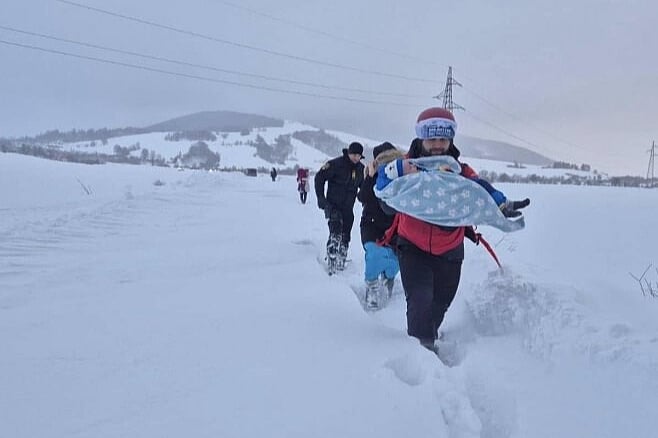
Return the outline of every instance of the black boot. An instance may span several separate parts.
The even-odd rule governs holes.
[[[423,339],[419,339],[420,345],[438,355],[438,348],[435,343],[435,340],[430,338],[421,338]]]

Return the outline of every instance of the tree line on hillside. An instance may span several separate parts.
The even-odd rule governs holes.
[[[208,141],[213,142],[217,140],[217,136],[213,132],[205,130],[198,130],[194,131],[180,131],[168,133],[164,136],[165,141],[179,141],[183,140],[196,141]]]
[[[57,130],[50,130],[32,137],[25,136],[14,139],[0,138],[0,143],[16,142],[37,144],[58,143],[70,143],[86,141],[101,141],[103,145],[107,144],[109,139],[114,137],[127,136],[147,133],[148,130],[141,128],[128,127],[126,128],[107,129],[109,128],[80,130],[74,129],[64,132]]]
[[[297,131],[292,134],[292,137],[321,151],[329,156],[336,156],[341,154],[343,148],[347,148],[347,144],[337,137],[327,133],[323,130],[318,130],[316,131],[310,130],[304,131]]]
[[[227,171],[244,171],[244,168],[234,166],[227,168],[220,167],[220,155],[212,151],[205,142],[198,142],[190,146],[187,154],[180,153],[168,161],[154,151],[139,147],[138,143],[126,147],[115,145],[113,154],[106,154],[95,152],[72,151],[64,150],[58,146],[45,146],[26,144],[17,144],[0,141],[0,153],[15,153],[55,160],[88,164],[120,163],[127,164],[149,164],[157,166],[164,166],[183,167],[201,169],[213,169]],[[601,175],[584,176],[567,173],[559,176],[545,176],[534,174],[525,176],[481,170],[479,173],[481,177],[495,183],[557,184],[572,185],[605,186],[628,187],[658,187],[658,182],[638,176],[622,176],[605,178]],[[299,165],[276,168],[280,175],[294,175]],[[268,173],[272,168],[264,167],[258,167],[258,173]],[[140,150],[140,156],[131,155],[136,150]],[[285,138],[279,144],[285,145]]]
[[[586,176],[566,173],[562,175],[548,176],[534,174],[526,175],[508,174],[504,172],[499,173],[492,171],[482,170],[478,172],[481,177],[493,183],[497,182],[506,183],[543,184],[572,185],[601,186],[630,187],[658,187],[658,185],[652,183],[652,181],[642,177],[632,176],[605,177],[601,174],[597,174]]]
[[[275,140],[273,145],[268,144],[261,135],[257,135],[256,140],[249,143],[256,148],[256,156],[257,156],[270,163],[277,164],[284,164],[285,162],[293,151],[293,147],[291,143],[291,135],[279,135]]]

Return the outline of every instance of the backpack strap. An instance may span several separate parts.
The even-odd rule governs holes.
[[[390,246],[393,239],[396,236],[399,223],[399,219],[400,215],[396,213],[393,222],[389,228],[385,232],[383,237],[377,240],[377,245],[382,246]]]
[[[495,252],[491,246],[484,238],[481,233],[476,232],[475,228],[472,226],[470,226],[465,228],[465,236],[470,240],[477,245],[482,244],[492,257],[498,266],[501,271],[503,270],[502,266]]]

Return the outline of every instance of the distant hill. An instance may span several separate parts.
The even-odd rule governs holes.
[[[205,111],[191,114],[176,118],[143,128],[147,132],[200,131],[225,132],[240,132],[259,128],[278,127],[284,127],[284,120],[259,115],[227,111]],[[522,147],[503,142],[467,136],[459,136],[456,142],[463,155],[469,157],[509,162],[538,165],[551,165],[555,160],[534,152]],[[333,138],[328,138],[323,129],[318,128],[316,132],[306,130],[305,135],[312,138],[305,139],[306,143],[331,156],[340,153],[340,149],[346,145],[333,145]],[[364,144],[367,150],[374,145]],[[294,133],[292,137],[297,137],[303,133]],[[343,139],[347,143],[353,140]]]
[[[550,166],[555,160],[524,148],[503,142],[472,137],[462,135],[457,137],[455,142],[460,150],[463,156],[492,160],[544,166]]]
[[[339,131],[332,131],[328,126],[318,127],[259,115],[229,111],[205,111],[186,115],[141,128],[127,128],[74,130],[67,132],[49,131],[32,138],[25,137],[17,139],[0,139],[0,144],[15,144],[17,148],[22,143],[33,144],[99,142],[111,148],[117,142],[116,138],[124,138],[120,143],[133,142],[122,146],[127,147],[139,141],[144,142],[140,135],[166,133],[163,139],[167,141],[149,144],[148,148],[160,153],[166,149],[165,144],[174,144],[181,140],[217,142],[217,136],[221,136],[220,142],[238,144],[260,141],[258,135],[266,136],[267,144],[272,145],[276,143],[278,136],[291,136],[291,142],[299,142],[329,157],[337,156],[351,141],[359,141],[364,145],[367,157],[372,157],[372,148],[380,143],[382,139],[362,137]],[[461,135],[457,137],[456,143],[463,156],[472,158],[541,166],[550,166],[554,160],[524,148],[503,142]],[[230,134],[240,135],[235,138],[226,138]],[[400,148],[405,149],[408,145],[399,144]],[[282,137],[279,142],[285,141]]]
[[[153,125],[143,128],[148,132],[196,131],[236,132],[247,131],[257,128],[278,127],[282,127],[284,123],[283,120],[252,114],[241,113],[228,111],[207,111],[190,114],[172,119]]]

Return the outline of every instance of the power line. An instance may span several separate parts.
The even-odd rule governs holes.
[[[434,61],[400,53],[360,42],[343,36],[330,33],[307,26],[305,26],[291,20],[285,19],[225,0],[215,0],[216,2],[260,16],[264,17],[271,20],[283,23],[289,26],[295,27],[311,33],[317,34],[369,49],[425,63],[425,64],[444,65]],[[522,122],[539,132],[550,137],[555,140],[566,145],[579,149],[584,150],[582,146],[573,143],[558,137],[552,133],[529,124],[527,120],[523,120],[517,116],[507,111],[471,90],[466,87],[466,91],[470,93],[482,101],[511,118]],[[444,107],[447,107],[446,100],[451,99],[452,96],[446,96],[445,90],[435,98],[444,98]],[[461,84],[454,82],[460,86]]]
[[[0,43],[12,46],[50,53],[114,65],[164,74],[168,75],[200,80],[209,82],[218,83],[248,88],[275,92],[327,99],[380,105],[384,104],[396,106],[411,106],[415,107],[418,105],[386,101],[378,101],[356,98],[335,96],[291,90],[248,84],[232,81],[170,71],[156,68],[100,58],[45,48],[37,46],[12,42],[0,39]]]
[[[569,146],[571,146],[578,149],[585,150],[582,146],[575,144],[560,138],[556,136],[548,131],[539,128],[528,123],[528,121],[524,120],[513,114],[505,110],[499,106],[469,89],[465,87],[465,90],[483,102],[489,105],[498,111],[506,115],[511,118],[524,123],[531,128],[535,129],[539,132],[552,138],[557,141]]]
[[[449,67],[445,88],[439,95],[435,96],[435,98],[439,99],[443,98],[443,107],[451,110],[456,109],[465,109],[461,106],[452,102],[452,86],[457,85],[463,87],[461,83],[457,82],[452,76],[452,67]],[[503,129],[472,114],[470,114],[472,118],[492,128],[509,136],[541,150],[545,149],[545,148]],[[530,126],[527,121],[522,120],[481,96],[471,91],[470,92],[484,102],[501,112]],[[548,135],[559,141],[577,148],[582,149],[582,148],[560,139],[550,133],[544,132]],[[536,130],[541,131],[540,129],[536,128]]]
[[[223,4],[233,8],[243,10],[258,16],[264,17],[273,21],[284,23],[288,26],[297,28],[307,32],[317,34],[347,43],[371,50],[420,62],[438,65],[445,65],[426,59],[394,51],[381,47],[365,43],[339,35],[303,25],[291,20],[279,17],[256,10],[255,9],[223,0],[215,0],[215,2]]]
[[[466,115],[481,123],[486,125],[496,130],[524,143],[534,147],[540,150],[545,149],[539,145],[529,141],[522,137],[518,136],[491,123],[486,121],[475,115],[471,112],[465,112]]]
[[[435,80],[422,78],[416,78],[377,71],[362,69],[350,66],[341,65],[290,54],[278,52],[272,50],[218,38],[195,32],[143,19],[98,8],[68,0],[54,0],[62,3],[123,19],[179,33],[212,41],[269,54],[306,62],[363,73],[413,81],[428,82],[436,82]],[[519,140],[535,147],[539,146],[512,133],[504,130],[491,123],[485,121],[478,117],[473,116],[473,118],[511,137]],[[259,14],[275,20],[285,22],[287,21],[247,8],[250,12]],[[323,32],[296,24],[294,25],[316,33],[323,33]],[[219,0],[220,2],[235,7],[239,7],[232,3]],[[511,116],[511,114],[497,107],[499,111]],[[325,32],[326,36],[336,37],[336,36]],[[493,104],[481,97],[485,103]]]
[[[77,7],[123,19],[178,33],[232,46],[295,60],[310,63],[367,74],[411,81],[430,83],[435,83],[436,81],[432,79],[413,77],[379,71],[363,69],[351,66],[323,61],[291,54],[276,51],[219,38],[171,26],[158,23],[144,19],[126,15],[82,4],[67,0],[55,0],[55,1]]]
[[[268,80],[333,90],[398,97],[417,98],[423,98],[426,96],[378,91],[372,91],[354,88],[334,86],[310,82],[279,78],[264,75],[221,68],[188,62],[162,57],[150,55],[83,42],[35,32],[27,31],[6,26],[0,25],[0,29],[41,38],[73,44],[96,49],[138,57],[190,67],[199,68],[219,72],[251,77]]]

